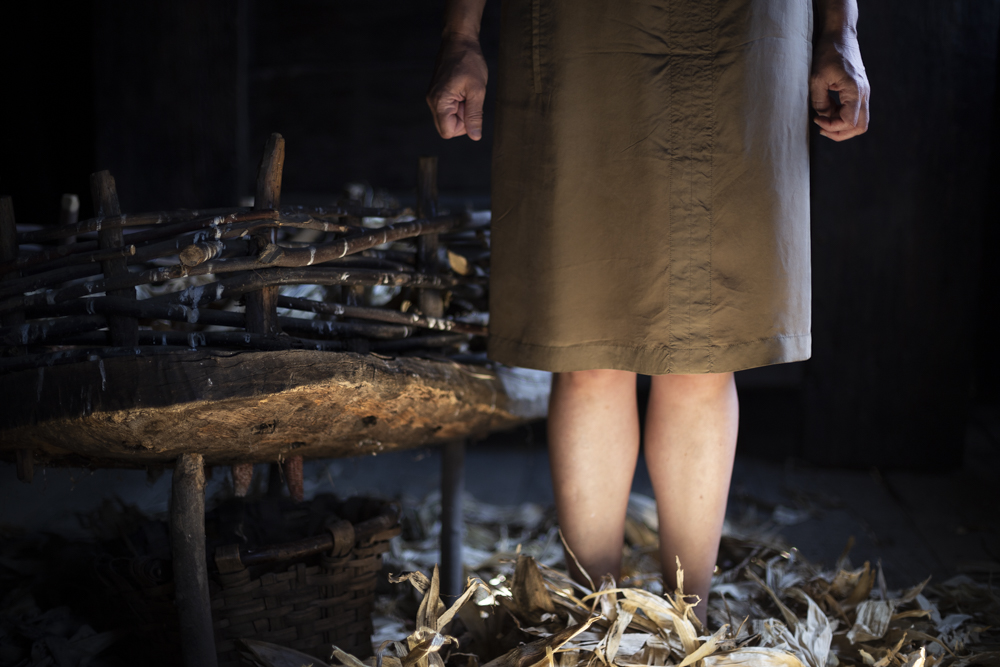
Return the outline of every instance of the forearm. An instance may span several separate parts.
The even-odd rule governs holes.
[[[813,0],[816,26],[815,34],[817,39],[828,36],[840,36],[845,35],[856,36],[856,29],[858,17],[858,9],[856,0]]]
[[[478,40],[479,36],[482,17],[486,0],[447,0],[444,15],[444,26],[442,36],[445,39],[457,37],[461,38]]]

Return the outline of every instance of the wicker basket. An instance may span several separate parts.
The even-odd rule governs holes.
[[[271,513],[270,519],[284,522],[279,529],[285,536],[299,529],[300,539],[251,547],[225,541],[227,532],[208,520],[210,560],[209,564],[211,608],[220,667],[241,665],[236,644],[237,639],[255,639],[290,647],[328,661],[331,644],[361,658],[371,655],[372,613],[377,578],[381,568],[381,555],[389,549],[389,541],[400,532],[396,505],[362,498],[332,505],[329,499],[317,498],[311,510],[283,501],[281,514]],[[153,559],[142,557],[125,561],[119,558],[114,569],[102,568],[102,580],[113,588],[121,609],[128,611],[136,642],[153,643],[162,649],[157,657],[168,664],[176,658],[178,630],[168,563],[151,570]],[[143,576],[143,572],[154,570],[161,576]],[[317,515],[325,513],[326,518],[317,522]]]

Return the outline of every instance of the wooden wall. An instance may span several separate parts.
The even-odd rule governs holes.
[[[864,3],[859,29],[862,51],[873,90],[871,130],[863,137],[839,144],[813,137],[812,205],[814,286],[814,356],[807,366],[804,388],[804,431],[801,456],[823,464],[937,467],[960,462],[966,415],[977,364],[975,323],[982,253],[990,259],[998,249],[982,247],[984,224],[997,224],[986,204],[996,196],[996,182],[988,191],[998,25],[998,2],[917,0],[906,3]]]

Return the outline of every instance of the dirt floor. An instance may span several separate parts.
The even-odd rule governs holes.
[[[994,574],[1000,575],[1000,519],[997,481],[1000,470],[1000,411],[982,408],[972,412],[960,468],[944,473],[882,472],[875,470],[830,470],[804,466],[791,459],[776,462],[773,456],[751,456],[742,451],[736,462],[727,521],[734,526],[764,527],[798,549],[807,560],[830,570],[852,537],[851,561],[857,566],[868,560],[874,569],[880,563],[888,589],[901,590],[931,577],[938,583],[963,573],[992,584]],[[154,477],[138,471],[39,469],[33,485],[18,484],[13,465],[0,465],[0,530],[4,536],[22,539],[49,533],[48,556],[70,559],[87,557],[74,540],[92,540],[107,516],[126,504],[149,516],[164,515],[169,494],[170,472]],[[477,502],[503,506],[535,503],[544,511],[552,501],[543,425],[535,425],[492,437],[468,449],[466,474],[471,516],[476,516]],[[411,509],[432,504],[440,479],[440,456],[436,449],[422,449],[362,458],[306,462],[305,497],[332,492],[342,497],[365,495],[402,499]],[[116,642],[116,635],[91,630],[83,619],[57,607],[45,611],[44,600],[4,599],[5,613],[16,612],[15,605],[42,603],[35,616],[46,628],[62,627],[63,640],[46,639],[45,655],[65,654],[65,661],[38,664],[86,664],[79,656]],[[209,482],[208,498],[224,498],[230,493],[229,476],[219,469]],[[11,580],[40,573],[18,571],[25,563],[0,558],[0,579]],[[640,459],[632,492],[652,496],[648,474]],[[258,484],[266,478],[266,466],[259,466]],[[752,444],[744,449],[760,454],[761,446]],[[759,429],[750,436],[763,437]]]

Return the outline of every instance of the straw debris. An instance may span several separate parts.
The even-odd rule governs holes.
[[[928,580],[902,591],[888,591],[879,565],[852,567],[845,552],[833,570],[820,569],[768,532],[729,529],[723,539],[720,561],[737,565],[717,572],[708,606],[709,628],[703,628],[692,611],[697,599],[684,593],[681,563],[676,591],[664,595],[656,554],[657,527],[651,499],[634,496],[629,508],[622,583],[606,578],[597,585],[581,586],[567,576],[552,513],[531,504],[509,509],[468,501],[467,569],[471,575],[466,593],[446,607],[438,592],[435,544],[439,524],[433,497],[409,516],[408,539],[396,545],[390,563],[415,570],[392,580],[410,583],[420,605],[408,613],[406,596],[384,601],[376,618],[376,657],[364,660],[365,667],[723,667],[733,666],[788,667],[966,667],[1000,664],[1000,605],[991,586],[962,575],[933,587]],[[334,654],[334,664],[358,667],[357,661]]]

